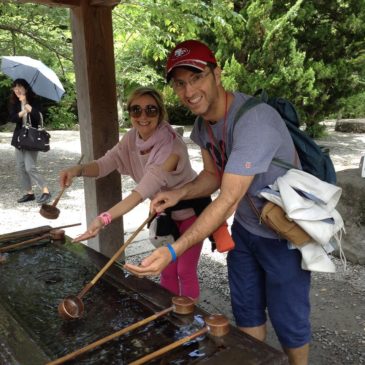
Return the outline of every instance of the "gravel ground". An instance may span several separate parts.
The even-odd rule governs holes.
[[[310,365],[360,365],[365,363],[365,267],[349,263],[345,273],[338,260],[334,258],[338,271],[334,274],[313,273],[312,278],[312,288],[311,293],[313,338],[311,346]],[[10,144],[11,133],[2,132],[0,136],[1,167],[0,174],[1,184],[0,215],[1,221],[0,234],[48,224],[55,226],[74,223],[81,223],[81,227],[67,228],[66,233],[70,236],[74,236],[86,229],[83,187],[83,183],[80,178],[67,190],[57,206],[62,210],[56,224],[38,215],[39,207],[35,202],[17,205],[16,200],[23,194],[19,190],[14,166],[15,162],[14,151]],[[224,254],[210,252],[209,244],[205,244],[199,267],[202,292],[200,306],[210,312],[217,312],[225,314],[233,321],[229,303],[229,294]],[[38,166],[48,181],[50,189],[54,196],[59,192],[58,173],[62,168],[76,163],[80,155],[80,142],[78,132],[64,131],[52,131],[51,151],[47,153],[40,153]],[[331,155],[337,170],[357,167],[361,156],[364,152],[365,135],[337,133],[333,131],[333,125],[328,121],[329,135],[320,143],[331,148]],[[193,167],[198,171],[202,168],[198,150],[185,134]],[[280,348],[273,331],[270,326],[267,343],[275,347]],[[127,214],[124,221],[125,231],[133,231],[134,221]],[[123,178],[123,191],[129,191],[134,183],[129,178]],[[128,261],[138,262],[145,254],[137,254],[127,257]],[[147,211],[148,204],[144,202],[141,208]]]

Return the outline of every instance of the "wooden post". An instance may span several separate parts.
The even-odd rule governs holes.
[[[78,116],[80,126],[81,148],[85,157],[84,162],[92,161],[104,155],[104,153],[118,142],[119,136],[118,129],[116,88],[112,24],[112,7],[89,6],[89,0],[81,0],[79,7],[70,8],[74,58],[77,90]],[[112,206],[121,200],[121,178],[119,173],[115,172],[99,180],[84,178],[86,215],[88,225],[99,214]],[[114,222],[93,239],[88,242],[91,247],[110,257],[115,253],[123,242],[123,231],[122,218]]]

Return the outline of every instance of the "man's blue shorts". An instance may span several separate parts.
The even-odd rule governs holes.
[[[242,327],[253,327],[260,326],[266,323],[266,308],[279,340],[282,346],[288,348],[297,348],[309,343],[311,335],[310,320],[310,303],[309,299],[310,285],[310,272],[301,269],[301,255],[298,249],[289,249],[286,240],[263,238],[250,233],[235,220],[232,229],[232,236],[235,243],[235,249],[229,252],[227,258],[228,273],[231,296],[232,307],[237,326]]]

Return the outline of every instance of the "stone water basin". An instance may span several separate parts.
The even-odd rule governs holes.
[[[8,253],[5,261],[0,266],[0,365],[33,365],[44,364],[67,354],[171,306],[172,295],[153,281],[134,277],[125,272],[118,264],[114,264],[108,271],[83,298],[85,309],[84,316],[80,320],[66,321],[60,318],[57,311],[58,303],[68,295],[72,294],[76,295],[96,274],[109,259],[82,244],[72,244],[68,237],[65,244],[45,240],[38,244]],[[196,307],[193,314],[184,316],[170,313],[76,358],[66,364],[128,364],[158,349],[195,332],[204,326],[203,319],[208,313]],[[232,365],[287,364],[285,356],[280,352],[243,334],[232,326],[228,335],[218,338],[208,335],[202,336],[185,344],[154,360],[150,360],[147,364],[171,364],[178,365],[191,364]],[[2,248],[13,241],[0,244]]]

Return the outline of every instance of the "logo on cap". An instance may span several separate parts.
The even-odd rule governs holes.
[[[190,50],[186,48],[179,48],[175,50],[174,54],[175,58],[179,58],[184,56],[190,53]]]

